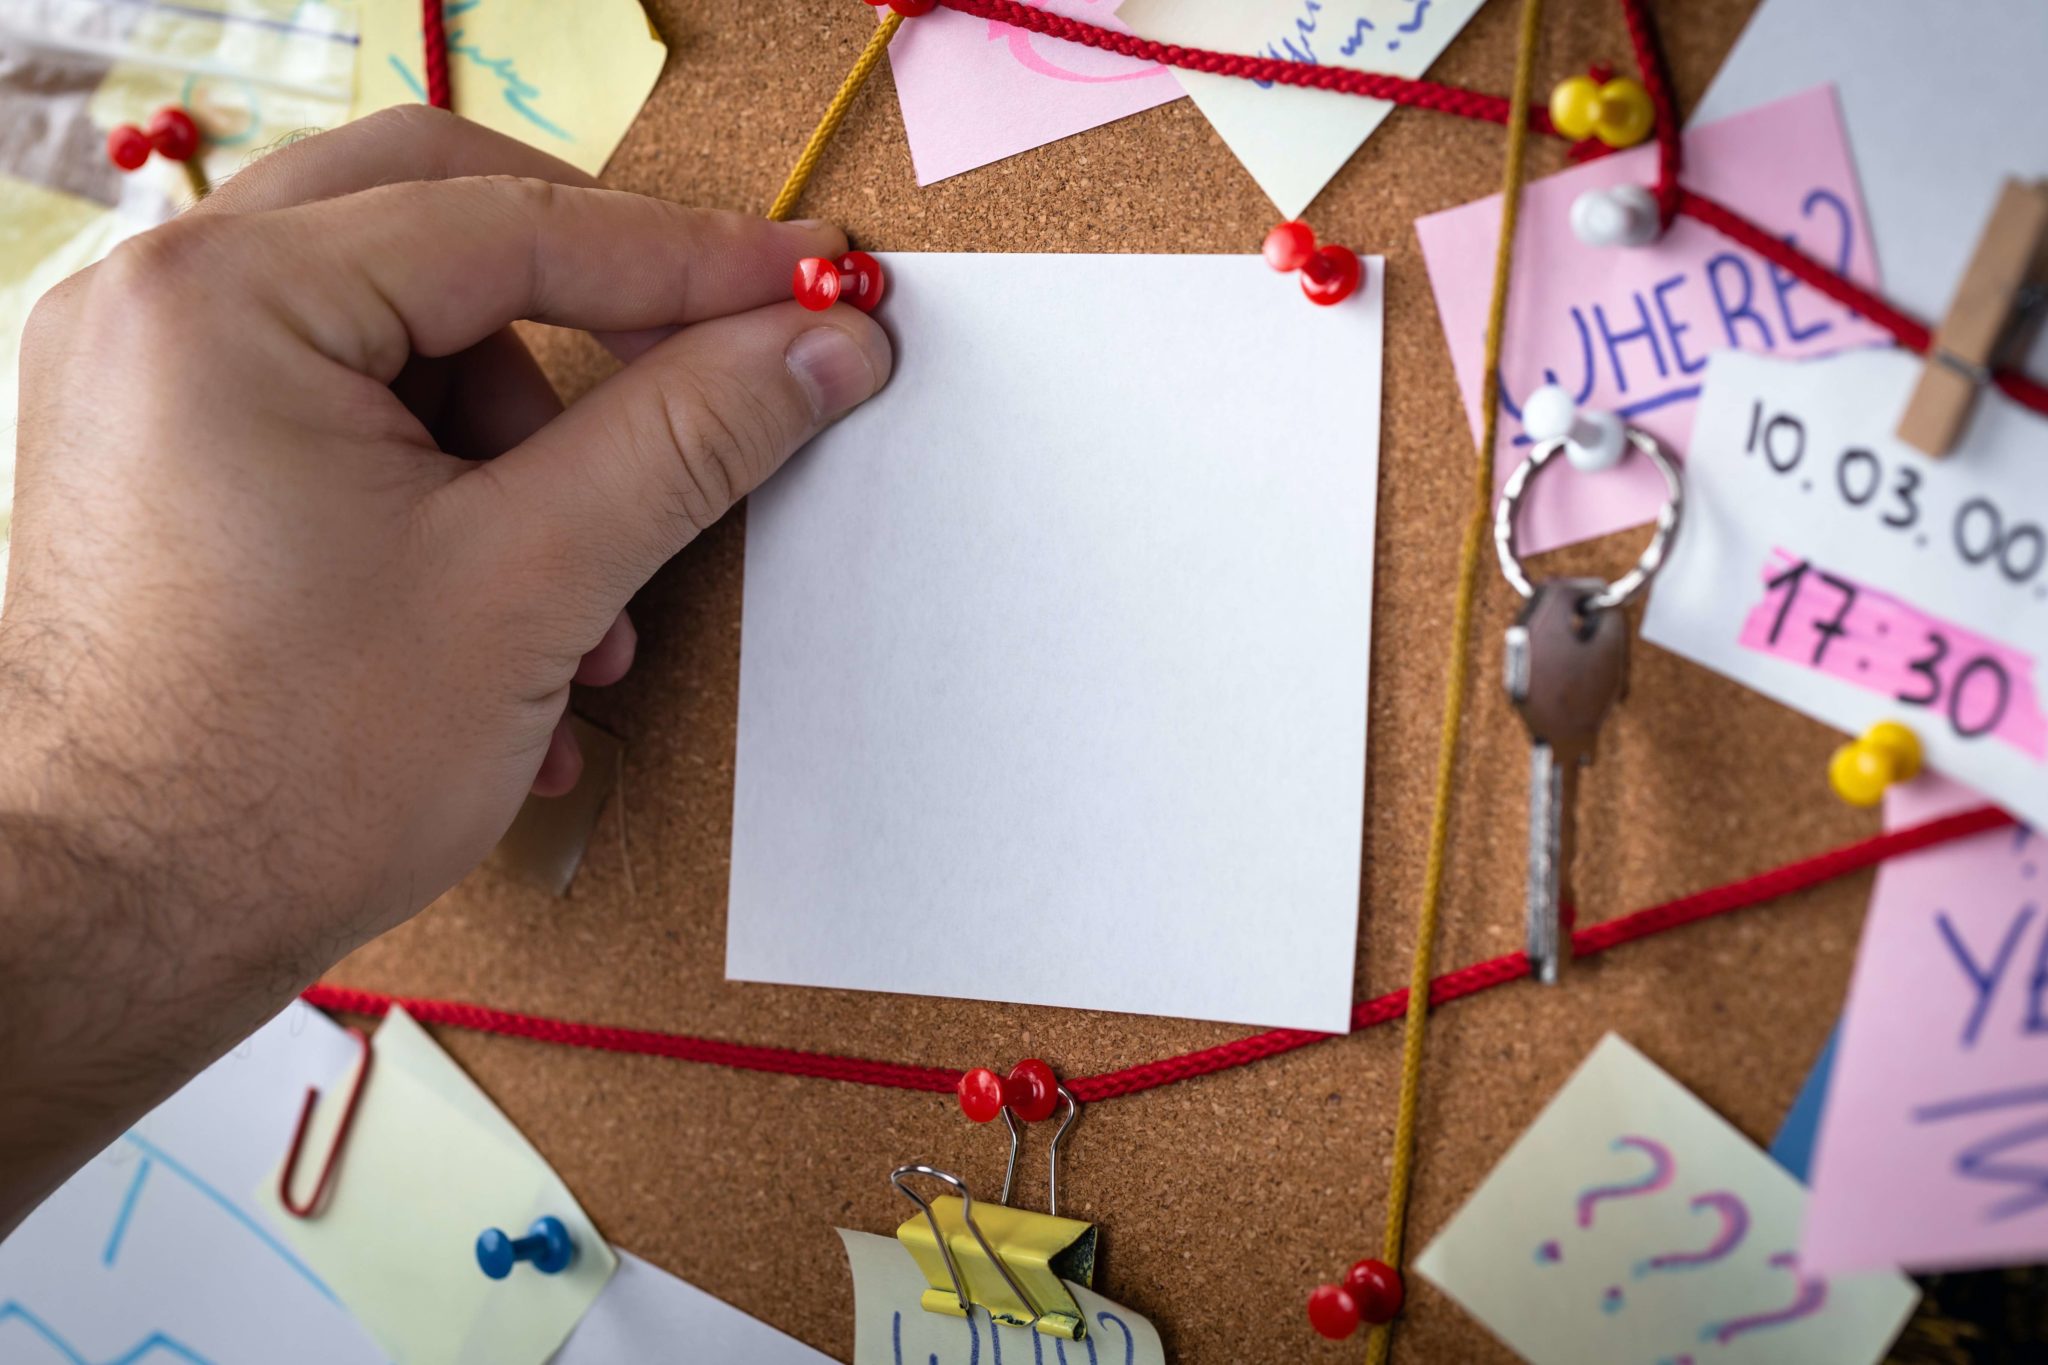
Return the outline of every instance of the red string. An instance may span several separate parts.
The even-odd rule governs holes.
[[[447,38],[443,10],[443,0],[422,0],[423,63],[428,104],[441,109],[453,109],[449,79]]]
[[[1659,155],[1658,178],[1654,189],[1661,222],[1667,229],[1678,211],[1680,190],[1679,177],[1682,165],[1682,144],[1675,102],[1671,93],[1668,69],[1642,0],[1621,0],[1621,7],[1643,85],[1652,102]]]
[[[1775,264],[1822,293],[1863,316],[1893,335],[1902,345],[1920,354],[1927,351],[1932,338],[1927,326],[1752,223],[1730,209],[1689,189],[1679,190],[1679,210]]]
[[[732,1043],[686,1035],[594,1025],[499,1010],[463,1002],[402,997],[320,983],[302,994],[307,1003],[329,1011],[377,1017],[396,1002],[419,1021],[561,1045],[927,1092],[950,1092],[961,1073],[957,1070]],[[1588,957],[1642,938],[1803,890],[1895,857],[2010,825],[2013,818],[1996,808],[1986,807],[1878,835],[1743,879],[1646,908],[1572,933],[1574,955]],[[1175,1057],[1068,1081],[1070,1090],[1084,1102],[1101,1101],[1239,1067],[1343,1035],[1276,1029]],[[1444,973],[1431,982],[1430,1002],[1440,1005],[1525,978],[1529,969],[1525,953],[1515,952]],[[1406,988],[1356,1004],[1350,1022],[1355,1033],[1405,1015]]]
[[[943,5],[961,13],[1121,55],[1186,70],[1362,96],[1504,125],[1509,117],[1509,100],[1441,83],[1284,59],[1238,55],[1157,42],[1068,18],[1015,0],[938,0]],[[1546,108],[1531,108],[1529,126],[1540,133],[1555,133]]]

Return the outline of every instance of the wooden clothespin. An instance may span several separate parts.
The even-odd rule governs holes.
[[[1946,456],[1959,440],[1980,387],[1989,382],[1991,370],[2002,354],[2017,351],[2030,332],[2048,287],[2048,183],[2007,179],[1947,313],[1933,337],[1927,361],[1896,430],[1900,439],[1932,456]]]

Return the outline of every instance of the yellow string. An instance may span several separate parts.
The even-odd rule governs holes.
[[[1534,61],[1540,25],[1541,0],[1524,0],[1509,120],[1501,220],[1485,345],[1482,396],[1483,426],[1473,480],[1472,501],[1461,550],[1430,838],[1406,1012],[1400,1089],[1383,1248],[1383,1261],[1397,1269],[1402,1265],[1407,1210],[1412,1187],[1416,1113],[1433,957],[1444,875],[1456,760],[1470,670],[1469,638],[1484,544],[1490,523],[1494,492],[1494,453],[1497,430],[1499,364],[1519,206]],[[1374,1330],[1368,1344],[1368,1365],[1384,1365],[1391,1349],[1391,1325]]]
[[[770,220],[781,221],[788,217],[811,176],[825,148],[841,124],[852,102],[881,58],[903,21],[903,15],[892,10],[880,24],[831,101],[766,215]]]

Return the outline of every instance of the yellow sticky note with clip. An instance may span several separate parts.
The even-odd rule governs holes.
[[[376,1033],[352,1119],[353,1086],[322,1094],[304,1136],[304,1162],[298,1145],[255,1197],[287,1245],[355,1316],[397,1365],[545,1365],[581,1320],[618,1266],[618,1259],[560,1178],[494,1103],[402,1008],[393,1007]],[[568,1264],[552,1273],[521,1265],[510,1278],[493,1279],[481,1267],[474,1243],[488,1226],[523,1233],[543,1215],[560,1220],[575,1248]],[[313,1172],[332,1159],[333,1175],[324,1197]],[[295,1174],[293,1208],[284,1204],[283,1183]]]
[[[663,68],[667,52],[637,0],[579,0],[575,3],[533,3],[529,0],[448,0],[444,10],[453,108],[463,116],[538,147],[594,175],[600,172],[638,113]],[[360,57],[351,117],[425,100],[420,4],[415,0],[360,0]]]
[[[920,1202],[924,1211],[900,1225],[896,1234],[930,1284],[919,1300],[926,1311],[966,1317],[970,1306],[983,1307],[996,1322],[1035,1329],[1071,1341],[1086,1335],[1086,1318],[1064,1281],[1092,1285],[1098,1236],[1095,1226],[1072,1219],[984,1203],[977,1212],[963,1188],[961,1194]],[[897,1173],[915,1172],[959,1184],[944,1173],[916,1167]]]

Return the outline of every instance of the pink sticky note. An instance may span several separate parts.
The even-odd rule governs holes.
[[[1184,93],[1166,68],[939,8],[905,23],[890,45],[890,58],[918,183],[925,185],[1164,103]],[[1114,15],[1115,0],[1035,0],[1040,9],[1126,33]]]
[[[1571,204],[1584,190],[1656,181],[1656,150],[1646,146],[1592,162],[1535,183],[1524,191],[1507,316],[1497,477],[1503,482],[1528,447],[1520,422],[1521,403],[1544,382],[1562,383],[1583,405],[1615,411],[1683,454],[1709,353],[1729,348],[1804,357],[1885,339],[1880,331],[1711,229],[1682,217],[1650,248],[1590,247],[1577,240],[1568,222]],[[1683,181],[1867,285],[1876,283],[1875,259],[1833,90],[1821,87],[1687,133]],[[1473,432],[1479,433],[1483,349],[1500,215],[1499,195],[1417,220],[1417,229]],[[1632,457],[1622,468],[1594,476],[1553,475],[1536,483],[1522,513],[1523,547],[1533,553],[1651,520],[1664,499],[1662,481],[1646,461]]]
[[[1802,1263],[1828,1273],[1881,1266],[1939,1270],[2033,1262],[2048,1258],[2048,974],[2048,844],[2026,828],[2008,828],[1891,861],[1878,874],[1845,1012],[1839,1048],[1815,1152],[1812,1194],[1801,1249]],[[1895,790],[1887,803],[1888,824],[1911,824],[1984,803],[1977,794],[1939,779],[1925,778]]]
[[[1761,571],[1761,596],[1744,619],[1738,638],[1739,645],[1822,673],[1911,706],[1940,707],[1960,737],[1990,736],[2038,761],[2048,758],[2048,717],[2040,704],[2033,656],[1791,553],[1776,547]]]

